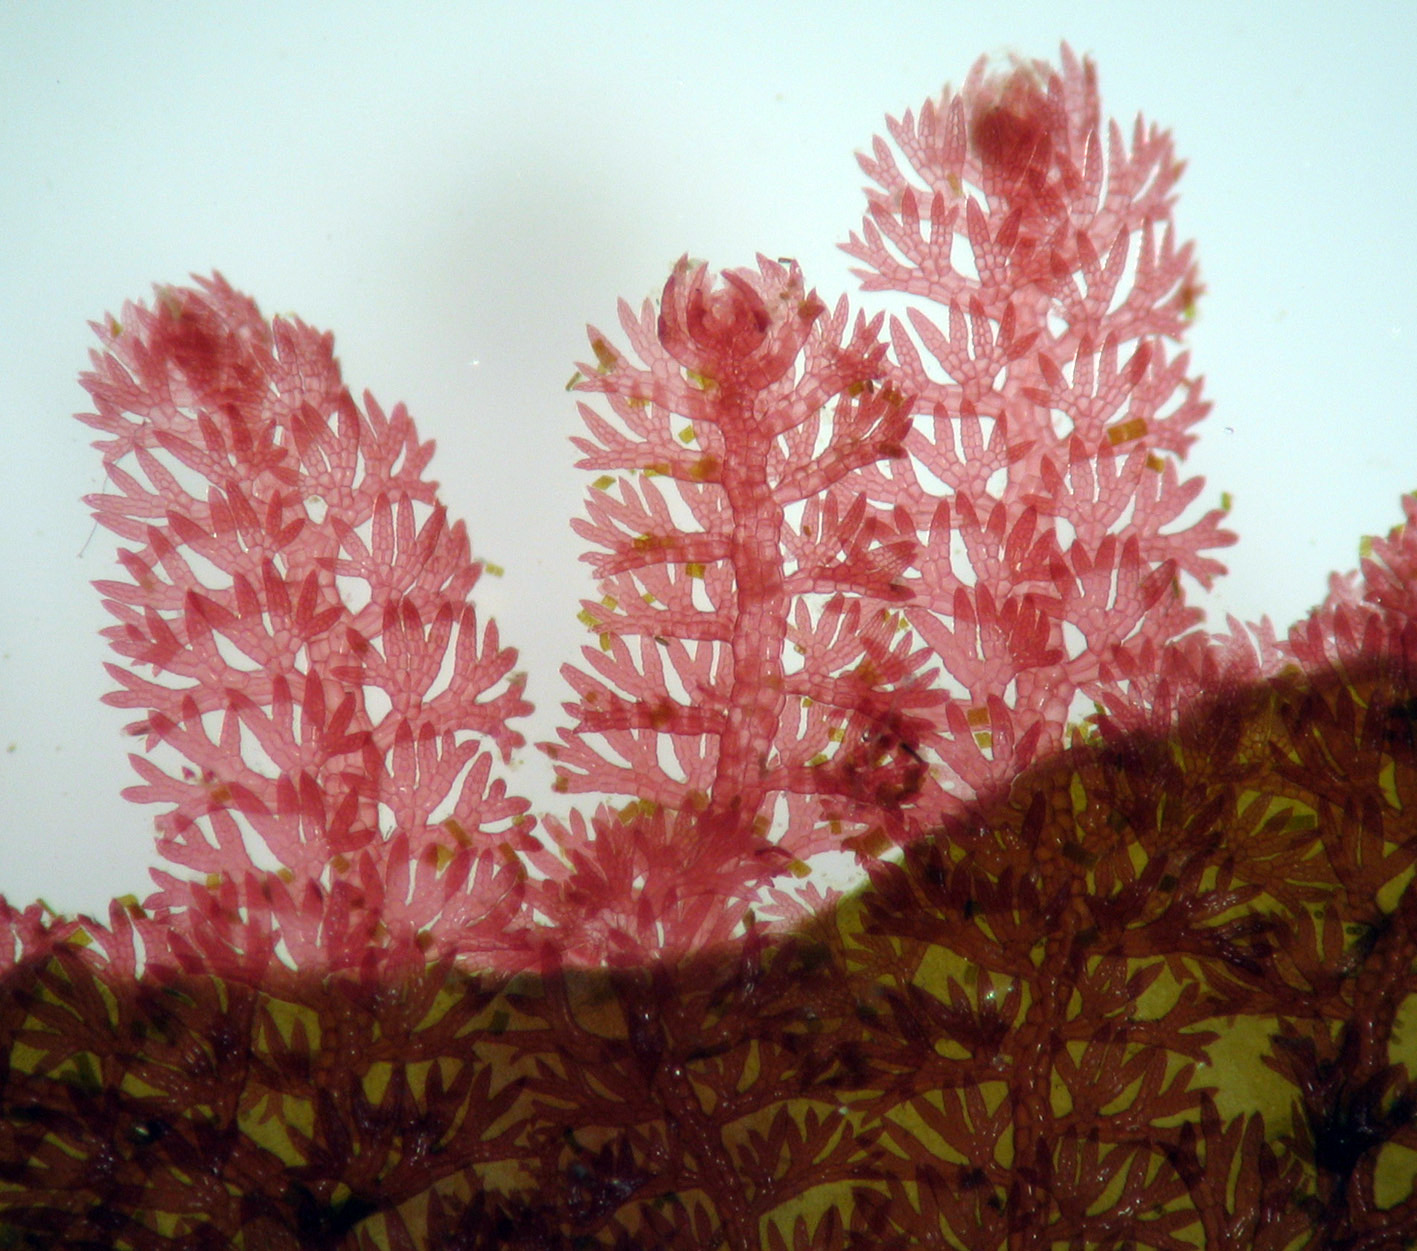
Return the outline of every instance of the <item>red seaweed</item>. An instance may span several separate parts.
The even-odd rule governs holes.
[[[526,703],[514,653],[472,604],[481,567],[424,473],[433,454],[406,413],[345,389],[329,334],[260,311],[218,275],[103,321],[87,385],[110,489],[88,502],[124,545],[105,597],[115,705],[134,710],[134,802],[160,804],[155,892],[113,901],[106,921],[0,904],[0,1246],[134,1248],[1053,1247],[1399,1248],[1417,1241],[1417,672],[1417,501],[1321,606],[1279,639],[1266,624],[1209,632],[1186,594],[1224,572],[1212,551],[1235,540],[1178,467],[1209,407],[1180,342],[1202,285],[1169,220],[1180,166],[1163,131],[1103,124],[1094,69],[1064,48],[1060,65],[977,66],[961,89],[894,120],[866,156],[868,216],[846,244],[866,290],[908,297],[907,315],[887,319],[817,295],[790,259],[722,272],[681,260],[656,303],[622,307],[616,336],[591,328],[576,446],[594,479],[576,528],[600,583],[554,758],[558,790],[596,797],[565,820],[536,816],[505,780]],[[824,886],[821,871],[852,857],[859,884]]]

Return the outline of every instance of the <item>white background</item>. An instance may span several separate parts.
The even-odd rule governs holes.
[[[95,532],[79,497],[103,485],[88,430],[68,417],[87,403],[75,380],[91,339],[85,323],[162,283],[218,268],[271,312],[291,312],[334,332],[350,386],[404,401],[440,449],[432,470],[454,515],[467,519],[476,552],[507,568],[479,589],[530,673],[531,741],[549,736],[566,693],[557,671],[584,640],[576,601],[591,588],[567,522],[586,485],[567,440],[578,422],[565,386],[591,321],[613,331],[614,299],[652,296],[681,252],[727,267],[791,254],[828,299],[855,287],[836,245],[859,223],[863,202],[855,159],[882,123],[962,77],[980,53],[1054,58],[1060,38],[1098,61],[1105,109],[1128,125],[1139,109],[1172,129],[1189,164],[1177,221],[1198,243],[1207,292],[1190,342],[1216,407],[1190,465],[1207,476],[1206,503],[1233,492],[1231,574],[1209,609],[1287,624],[1323,596],[1326,572],[1355,564],[1358,535],[1391,527],[1402,490],[1417,486],[1413,300],[1417,294],[1412,77],[1417,27],[1409,4],[856,3],[630,4],[0,4],[0,889],[17,905],[41,895],[60,910],[103,911],[112,894],[148,892],[152,814],[118,799],[131,780],[120,711],[101,707],[104,615],[88,581],[112,575],[113,541]],[[550,774],[530,751],[513,780],[540,805]]]

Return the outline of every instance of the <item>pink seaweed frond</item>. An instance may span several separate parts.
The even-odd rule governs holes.
[[[495,918],[520,879],[515,854],[526,846],[532,821],[490,767],[523,741],[509,722],[530,711],[512,650],[501,646],[495,625],[481,625],[469,596],[480,574],[461,523],[450,524],[424,469],[432,453],[401,406],[386,414],[369,395],[360,407],[343,384],[330,337],[293,320],[263,321],[255,305],[218,276],[188,288],[159,288],[153,307],[132,306],[97,329],[104,344],[84,380],[96,407],[81,419],[97,430],[111,490],[89,498],[97,520],[126,542],[118,555],[126,576],[97,584],[116,623],[104,632],[124,663],[108,666],[119,687],[105,700],[140,714],[129,728],[145,745],[132,759],[141,780],[127,798],[167,806],[158,821],[160,853],[185,875],[162,874],[146,909],[172,920],[188,941],[248,963],[280,937],[295,964],[354,962],[381,933],[436,950],[477,948],[477,921]]]

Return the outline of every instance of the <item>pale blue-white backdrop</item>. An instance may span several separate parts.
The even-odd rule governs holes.
[[[1359,535],[1395,524],[1400,491],[1417,486],[1413,297],[1417,282],[1411,73],[1417,33],[1408,4],[1074,3],[519,3],[505,4],[2,4],[0,16],[0,888],[17,904],[42,895],[58,909],[101,911],[112,894],[148,891],[152,815],[117,798],[130,779],[120,712],[100,707],[103,614],[88,581],[110,575],[114,542],[94,532],[78,497],[102,486],[88,431],[68,417],[86,401],[75,380],[90,342],[85,322],[186,274],[219,268],[271,312],[291,312],[334,332],[349,383],[391,404],[402,398],[440,449],[433,472],[480,553],[506,568],[479,597],[522,653],[539,716],[525,729],[532,740],[551,734],[565,693],[557,669],[585,640],[575,612],[590,585],[567,524],[585,483],[573,467],[574,400],[563,391],[591,320],[611,330],[616,296],[652,296],[681,252],[727,267],[790,254],[829,299],[853,286],[837,244],[860,222],[862,178],[853,159],[883,121],[962,78],[978,54],[1054,57],[1061,38],[1098,61],[1106,110],[1129,123],[1138,110],[1172,128],[1189,166],[1177,222],[1198,243],[1207,291],[1191,342],[1217,407],[1191,462],[1209,481],[1204,502],[1233,493],[1231,574],[1209,609],[1286,624],[1323,596],[1326,571],[1354,565]],[[550,774],[528,751],[513,780],[541,802]]]

